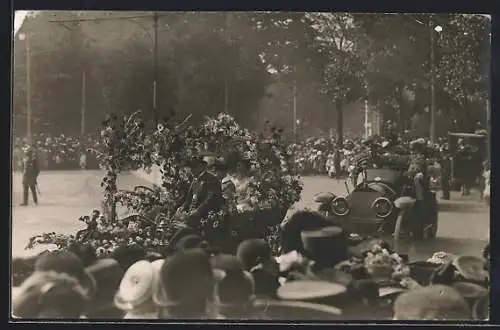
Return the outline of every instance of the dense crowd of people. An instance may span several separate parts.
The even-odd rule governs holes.
[[[441,252],[436,253],[426,261],[410,262],[405,256],[396,254],[387,243],[379,240],[360,241],[358,237],[328,223],[326,219],[314,212],[298,211],[284,224],[279,257],[273,256],[269,245],[264,239],[251,239],[241,242],[234,254],[222,254],[197,234],[183,236],[162,253],[149,253],[136,243],[116,249],[111,256],[99,259],[89,246],[74,244],[65,249],[53,252],[45,252],[33,258],[13,261],[14,273],[13,312],[14,318],[29,319],[120,319],[218,319],[345,320],[370,319],[425,320],[483,320],[488,319],[489,251],[485,248],[484,257],[454,256]]]
[[[64,170],[87,169],[98,169],[99,165],[95,153],[91,150],[100,150],[101,138],[97,135],[93,134],[89,134],[85,136],[68,136],[63,134],[56,136],[41,133],[32,135],[32,142],[29,147],[36,152],[38,160],[38,164],[41,170]],[[13,152],[13,170],[18,171],[22,170],[23,151],[28,147],[28,142],[27,138],[15,137],[12,148]]]
[[[302,175],[327,175],[331,177],[346,177],[360,156],[369,150],[364,143],[365,139],[360,136],[352,136],[344,141],[343,148],[336,154],[336,139],[322,137],[306,139],[290,146],[295,156],[296,172]],[[484,160],[485,155],[480,153],[477,146],[461,139],[458,140],[454,150],[450,150],[448,141],[442,138],[433,144],[427,142],[428,147],[426,157],[429,164],[429,172],[432,185],[437,188],[441,185],[441,167],[451,167],[447,163],[452,153],[455,158],[454,178],[458,187],[462,187],[462,193],[468,196],[471,187],[478,185],[485,187],[483,177],[488,165]],[[410,155],[410,139],[396,138],[398,147],[397,153],[405,155]],[[371,139],[376,143],[385,146],[391,143],[390,139],[375,136]],[[335,166],[336,157],[339,157],[340,173],[337,173]]]
[[[310,138],[290,146],[296,156],[297,171],[304,175],[308,174],[337,176],[336,170],[334,166],[336,154],[336,138],[321,138]],[[350,164],[353,166],[357,156],[367,150],[362,136],[352,136],[354,137],[344,140],[343,147],[339,152],[340,172],[339,176],[347,175]],[[429,145],[431,153],[428,158],[432,161],[437,160],[447,148],[447,143],[442,138],[439,142],[433,145]],[[399,153],[410,154],[410,149],[409,145],[411,140],[407,139],[405,140],[399,139],[398,144],[401,149]],[[373,140],[378,143],[382,144],[390,142],[386,139],[375,136]]]
[[[344,141],[343,148],[336,154],[336,137],[313,137],[289,145],[289,150],[294,154],[296,174],[304,175],[327,175],[331,177],[346,177],[361,154],[368,151],[361,135],[350,134]],[[36,154],[39,170],[57,170],[98,169],[99,165],[95,150],[100,151],[101,139],[95,135],[89,135],[82,137],[64,136],[51,136],[43,134],[33,135],[33,142],[30,147]],[[454,151],[450,150],[446,139],[441,138],[434,144],[428,143],[429,151],[427,156],[429,164],[431,183],[436,188],[440,186],[441,169],[447,161],[451,154],[455,154],[454,178],[459,180],[457,188],[461,186],[462,194],[467,195],[473,186],[479,185],[482,193],[487,180],[484,176],[488,173],[488,164],[484,160],[484,156],[479,153],[476,147],[459,139]],[[27,139],[16,137],[13,144],[13,171],[22,171],[23,153],[27,146]],[[410,140],[398,138],[399,153],[410,154]],[[387,138],[374,136],[373,140],[382,145],[389,143]],[[340,169],[338,174],[335,166],[336,157],[339,157]]]
[[[148,249],[157,240],[149,229],[131,221],[123,228],[95,212],[95,219],[86,221],[88,228],[79,232],[69,245],[59,247],[58,251],[46,251],[35,257],[13,260],[13,317],[23,319],[216,319],[345,320],[368,319],[425,320],[486,320],[489,316],[489,248],[484,248],[483,257],[457,256],[438,251],[427,260],[409,260],[408,256],[397,254],[387,242],[349,232],[317,212],[298,211],[279,225],[278,247],[273,246],[266,235],[235,240],[236,246],[230,246],[236,232],[224,221],[253,208],[258,201],[253,191],[250,160],[236,153],[235,159],[218,157],[216,153],[204,152],[193,166],[197,173],[174,217],[183,223],[160,249]],[[447,149],[444,143],[440,146],[429,145],[424,139],[407,142],[390,135],[386,137],[345,141],[344,160],[356,159],[368,152],[373,159],[395,161],[406,159],[402,163],[411,178],[419,178],[426,170],[426,160],[439,158]],[[326,139],[314,139],[305,142],[299,150],[321,156],[333,150],[334,144]],[[83,150],[92,140],[80,144],[74,139],[59,138],[57,143],[63,143],[74,155]],[[256,213],[253,224],[269,222],[264,213]],[[324,166],[328,160],[328,153],[326,158],[313,159],[313,168]],[[160,222],[153,225],[156,233],[166,230]],[[37,154],[42,146],[28,149],[27,155]],[[468,145],[459,140],[457,149],[467,151]],[[26,196],[31,184],[23,182]],[[347,173],[352,164],[343,162]],[[397,158],[380,158],[387,153]],[[409,161],[403,156],[411,150]],[[286,168],[287,162],[275,164]],[[301,190],[290,190],[298,195]],[[415,187],[417,201],[419,188]]]

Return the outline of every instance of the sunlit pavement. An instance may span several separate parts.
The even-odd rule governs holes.
[[[44,247],[36,250],[25,250],[24,248],[29,238],[38,233],[47,232],[74,233],[85,226],[77,219],[83,215],[89,214],[92,209],[100,209],[103,192],[100,183],[103,173],[99,171],[46,171],[41,173],[38,182],[41,194],[39,198],[40,204],[36,206],[31,203],[26,207],[18,206],[22,200],[21,174],[15,173],[13,177],[12,240],[12,253],[14,257],[30,255],[37,253]],[[410,251],[409,247],[403,244],[402,252],[409,253],[412,259],[424,258],[436,251],[445,251],[456,254],[480,255],[481,251],[489,237],[490,210],[484,203],[479,201],[479,193],[475,191],[469,196],[463,197],[458,193],[452,193],[451,201],[439,200],[440,205],[438,239],[418,245],[416,249]],[[346,194],[346,189],[343,181],[333,180],[326,177],[301,177],[304,185],[301,201],[297,203],[291,211],[306,208],[316,209],[313,197],[316,193],[329,191],[339,194]],[[120,189],[130,189],[137,185],[150,185],[132,173],[120,174],[118,185]]]

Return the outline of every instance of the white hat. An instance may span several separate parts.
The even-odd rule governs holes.
[[[142,260],[135,263],[127,270],[120,284],[118,291],[115,296],[114,303],[120,309],[127,311],[135,309],[152,297],[153,287],[158,280],[160,270],[164,262],[163,258],[152,263],[146,260]]]

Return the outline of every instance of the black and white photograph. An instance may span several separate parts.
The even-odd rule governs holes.
[[[42,11],[13,11],[12,47],[11,214],[11,322],[80,321],[216,321],[330,321],[424,321],[482,322],[490,320],[490,304],[491,16],[483,14],[254,11]]]

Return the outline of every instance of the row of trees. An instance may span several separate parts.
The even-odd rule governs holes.
[[[294,89],[300,102],[298,117],[311,126],[328,128],[337,123],[337,132],[342,136],[343,114],[350,104],[367,98],[371,107],[380,111],[384,118],[398,122],[401,131],[410,128],[410,119],[416,115],[424,116],[430,103],[431,48],[435,50],[434,72],[437,108],[442,116],[455,118],[458,129],[471,130],[477,121],[484,122],[485,104],[489,94],[489,76],[490,20],[480,15],[444,14],[380,14],[265,12],[247,13],[184,13],[161,13],[159,19],[158,87],[160,116],[193,114],[193,120],[202,120],[203,116],[227,111],[239,121],[254,129],[267,120],[275,119],[278,125],[293,126],[283,115],[273,116],[274,107],[290,108]],[[152,81],[155,73],[153,65],[152,16],[132,19],[118,19],[135,13],[72,12],[68,13],[42,12],[25,22],[21,32],[31,32],[32,96],[35,130],[49,129],[45,125],[52,125],[53,131],[79,132],[82,74],[84,70],[87,78],[86,100],[87,128],[95,131],[106,112],[130,113],[140,109],[147,116],[151,115],[153,95]],[[26,105],[26,79],[25,42],[16,40],[14,44],[14,100],[16,128],[23,130]],[[62,17],[75,19],[77,23],[62,25],[48,20]],[[110,19],[91,22],[80,20],[94,17]],[[437,25],[443,27],[440,34],[431,28]],[[435,41],[431,45],[431,32]]]

